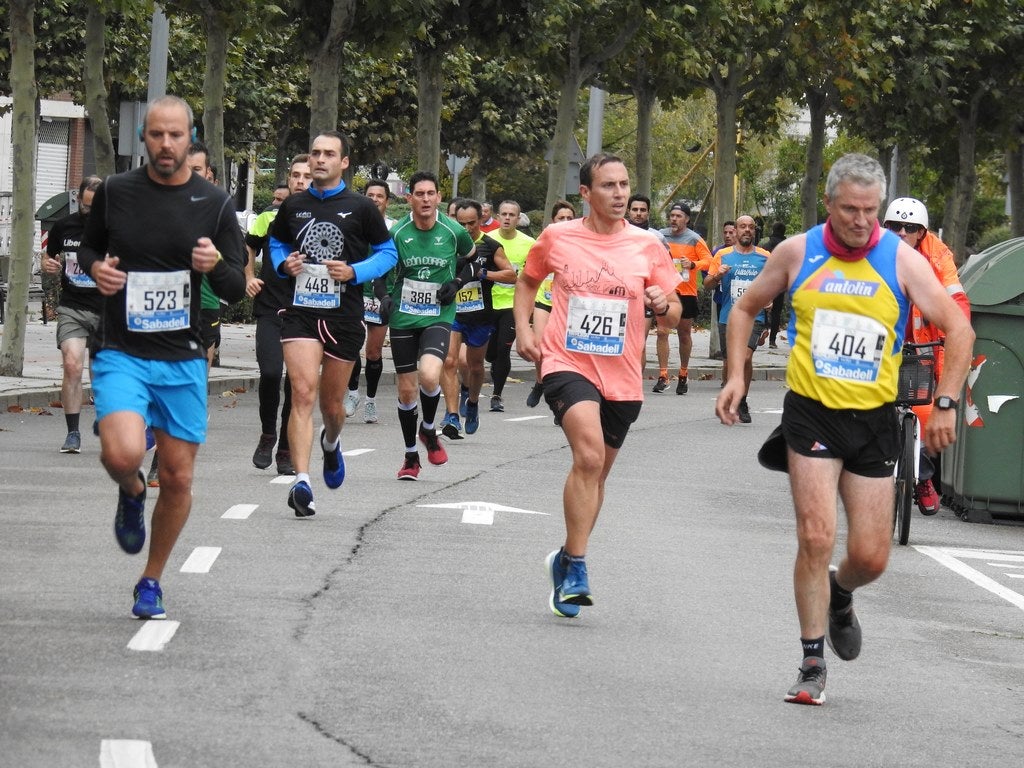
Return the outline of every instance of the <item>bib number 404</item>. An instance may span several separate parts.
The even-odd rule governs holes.
[[[866,347],[865,340],[862,336],[835,333],[828,345],[828,350],[838,357],[844,357],[848,358],[855,357],[863,360],[869,358],[869,353]]]

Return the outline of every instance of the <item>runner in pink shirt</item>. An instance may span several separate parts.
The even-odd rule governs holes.
[[[663,328],[674,328],[682,311],[675,289],[679,279],[667,252],[655,236],[624,221],[631,182],[620,158],[602,152],[591,157],[580,170],[580,192],[592,211],[585,218],[548,226],[531,249],[517,283],[514,302],[517,350],[525,360],[540,361],[545,398],[563,428],[574,458],[563,492],[566,535],[564,547],[549,554],[546,563],[552,586],[549,604],[555,615],[572,618],[579,614],[580,606],[593,604],[584,556],[603,499],[605,482],[631,424],[637,419],[642,403],[642,373],[637,363],[646,335],[644,308],[651,307]],[[550,272],[553,276],[551,316],[540,339],[530,326],[530,316],[538,287]]]

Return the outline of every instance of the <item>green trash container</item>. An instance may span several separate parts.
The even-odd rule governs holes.
[[[976,336],[971,369],[958,413],[956,442],[942,454],[942,475],[947,504],[962,518],[972,522],[993,522],[994,518],[1024,518],[1024,341],[1024,238],[1017,238],[999,244],[971,257],[960,273],[961,281],[970,302],[973,326]]]

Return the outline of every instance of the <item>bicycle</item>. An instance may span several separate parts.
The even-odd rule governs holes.
[[[897,394],[895,404],[899,421],[900,439],[900,448],[894,472],[895,494],[893,521],[893,533],[900,545],[907,545],[909,540],[910,520],[914,505],[914,490],[918,481],[921,449],[920,423],[911,406],[928,404],[932,402],[935,383],[935,357],[934,348],[943,344],[942,340],[918,344],[904,343],[903,357],[899,372]]]

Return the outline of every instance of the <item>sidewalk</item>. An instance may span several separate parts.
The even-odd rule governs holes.
[[[23,373],[21,377],[0,377],[0,408],[7,410],[10,406],[31,407],[59,407],[62,370],[60,353],[55,344],[56,321],[43,325],[36,313],[26,326]],[[259,381],[255,357],[255,325],[225,324],[222,328],[222,341],[220,351],[220,366],[211,369],[209,391],[214,394],[237,388],[254,389]],[[721,363],[708,357],[710,331],[700,330],[694,333],[689,375],[691,380],[706,380],[720,377]],[[783,380],[789,349],[780,333],[778,350],[760,347],[754,354],[754,379]],[[533,365],[518,357],[513,349],[511,381],[533,380]],[[652,332],[647,341],[648,357],[646,376],[651,381],[657,377],[655,336]],[[678,344],[673,334],[670,338],[669,375],[674,380],[678,367]],[[389,347],[384,348],[385,369],[382,384],[394,383],[394,372]],[[84,376],[85,396],[89,397],[88,372]],[[6,330],[6,326],[0,324],[0,337]]]

